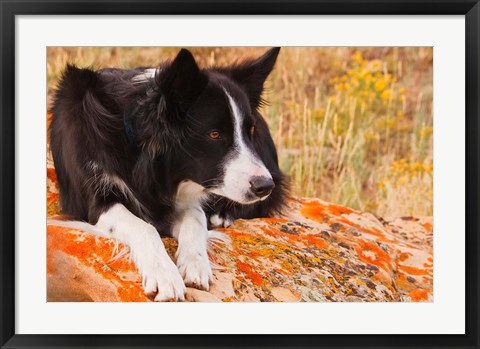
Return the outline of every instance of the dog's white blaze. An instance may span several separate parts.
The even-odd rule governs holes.
[[[234,129],[234,149],[231,156],[229,157],[224,166],[225,174],[223,184],[220,188],[211,191],[215,193],[241,203],[249,203],[259,199],[251,200],[246,199],[246,194],[250,187],[250,179],[255,176],[260,176],[272,178],[270,173],[262,162],[247,146],[243,138],[242,130],[244,117],[237,104],[228,92],[224,90],[229,102],[230,108],[232,113],[232,117]]]
[[[207,252],[207,243],[209,235],[206,216],[202,208],[202,202],[208,196],[205,192],[204,187],[191,181],[187,180],[180,183],[177,189],[177,193],[175,199],[177,220],[174,224],[172,234],[178,241],[178,248],[176,254],[178,268],[186,284],[200,288],[205,290],[209,290],[209,283],[213,276],[211,267]]]
[[[158,233],[154,227],[131,213],[126,207],[121,204],[116,204],[107,211],[101,215],[95,226],[104,231],[110,232],[111,236],[126,245],[130,248],[130,255],[142,276],[143,287],[146,293],[156,293],[155,301],[178,300],[184,300],[186,288],[177,268],[168,255],[161,239]]]

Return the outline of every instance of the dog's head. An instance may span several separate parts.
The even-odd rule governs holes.
[[[262,102],[261,96],[265,81],[272,70],[280,49],[272,48],[259,58],[226,67],[205,69],[200,69],[191,53],[183,48],[173,61],[158,70],[155,78],[156,84],[160,91],[160,100],[156,101],[157,110],[162,109],[161,130],[151,136],[144,145],[154,154],[165,153],[168,146],[168,152],[174,151],[177,168],[181,168],[179,180],[191,180],[205,187],[207,192],[222,196],[239,203],[248,204],[268,198],[275,185],[271,172],[272,166],[276,166],[276,153],[266,124],[258,110]],[[266,148],[272,148],[273,153],[266,157]]]

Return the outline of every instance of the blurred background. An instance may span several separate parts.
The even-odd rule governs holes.
[[[276,66],[268,81],[264,97],[269,103],[260,110],[268,123],[279,154],[280,168],[291,177],[292,195],[298,197],[313,197],[373,213],[388,218],[403,216],[428,216],[433,214],[433,128],[432,109],[433,87],[432,79],[433,49],[429,47],[324,47],[320,48],[284,47],[280,53]],[[56,83],[67,61],[79,66],[131,68],[141,66],[155,66],[166,59],[173,59],[180,48],[116,47],[49,47],[47,51],[47,72],[48,98],[51,99]],[[225,65],[261,55],[268,48],[226,47],[190,48],[200,66]]]

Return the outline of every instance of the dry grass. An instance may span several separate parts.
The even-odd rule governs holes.
[[[293,195],[315,197],[389,217],[405,215],[433,215],[433,181],[432,62],[433,52],[431,48],[307,48],[293,47],[282,49],[274,72],[269,79],[266,97],[269,103],[262,111],[270,126],[279,154],[281,168],[292,177]],[[127,68],[139,66],[154,66],[165,59],[175,57],[178,48],[49,48],[47,68],[49,95],[66,62],[73,62],[80,66],[106,67],[111,66]],[[191,48],[200,65],[226,64],[248,57],[259,56],[266,48]]]

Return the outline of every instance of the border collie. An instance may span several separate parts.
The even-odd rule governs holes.
[[[199,68],[192,54],[183,48],[173,61],[163,63],[157,69],[141,68],[127,70],[112,68],[98,70],[80,69],[72,65],[67,65],[56,91],[52,108],[53,115],[50,130],[51,149],[59,183],[61,207],[64,213],[77,221],[54,221],[49,223],[84,229],[116,239],[129,247],[132,259],[142,275],[144,292],[155,296],[155,301],[184,300],[187,285],[208,291],[213,272],[206,252],[210,228],[229,226],[235,218],[267,217],[280,212],[286,195],[285,179],[278,166],[277,153],[267,125],[258,110],[261,105],[265,81],[273,68],[280,48],[272,48],[259,58],[225,67]],[[169,257],[161,240],[160,235],[172,236],[177,239],[176,265]]]

